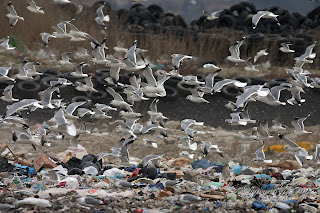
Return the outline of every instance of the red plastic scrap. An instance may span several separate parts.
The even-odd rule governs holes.
[[[139,168],[136,168],[133,172],[131,176],[128,178],[131,178],[137,176],[139,173]]]
[[[65,187],[66,187],[66,181],[62,182],[60,182],[58,186],[58,188]]]

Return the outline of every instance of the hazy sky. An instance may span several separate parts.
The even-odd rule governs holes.
[[[164,8],[166,12],[173,12],[182,15],[185,19],[187,23],[195,19],[199,18],[202,14],[202,10],[206,10],[209,12],[217,10],[222,9],[228,8],[233,5],[242,1],[240,0],[149,0],[141,3],[147,6],[151,4],[156,4]],[[309,0],[249,0],[256,5],[257,9],[262,9],[267,8],[273,6],[279,6],[292,12],[299,12],[305,14],[320,4],[315,1],[313,2]],[[129,8],[132,4],[132,0],[107,0],[111,5],[113,9]]]

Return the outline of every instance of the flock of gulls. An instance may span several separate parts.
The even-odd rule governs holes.
[[[310,78],[308,71],[303,69],[304,63],[312,63],[317,54],[312,52],[316,42],[307,47],[304,54],[295,58],[294,68],[286,70],[289,78],[289,82],[270,88],[265,85],[252,85],[232,79],[225,79],[215,83],[214,78],[223,70],[214,64],[206,64],[202,66],[210,72],[204,82],[198,81],[197,76],[193,75],[183,76],[178,72],[183,60],[194,58],[183,54],[172,54],[172,67],[170,71],[160,70],[154,71],[144,57],[146,50],[137,47],[138,42],[134,41],[130,48],[124,48],[124,38],[120,40],[114,48],[114,54],[112,58],[107,58],[105,52],[107,38],[100,42],[87,33],[79,29],[69,21],[60,21],[57,25],[52,27],[55,31],[51,33],[41,33],[41,37],[46,46],[49,46],[50,39],[69,39],[73,42],[87,40],[92,54],[83,47],[73,56],[77,58],[90,57],[91,63],[104,65],[110,69],[110,75],[105,80],[108,84],[105,89],[113,98],[109,105],[97,103],[90,109],[82,107],[87,101],[65,103],[60,94],[60,87],[75,87],[78,91],[89,92],[98,92],[92,82],[92,75],[83,72],[83,67],[90,65],[83,62],[76,65],[70,62],[70,52],[62,53],[62,59],[56,62],[61,65],[74,65],[76,70],[69,75],[86,81],[73,83],[63,77],[50,82],[50,87],[39,93],[39,99],[26,99],[18,100],[12,96],[12,90],[15,84],[10,85],[5,88],[1,98],[4,102],[11,102],[1,119],[1,123],[16,123],[20,129],[13,131],[12,138],[14,143],[30,144],[35,150],[41,149],[45,145],[49,145],[50,137],[70,139],[71,147],[77,148],[80,134],[90,134],[90,131],[77,128],[77,123],[83,122],[84,117],[106,120],[112,118],[108,113],[112,111],[118,111],[121,119],[114,121],[119,124],[115,129],[124,136],[112,149],[111,153],[100,154],[100,158],[119,158],[122,165],[130,162],[129,149],[138,137],[143,137],[145,146],[158,147],[156,141],[147,139],[148,134],[155,133],[167,138],[166,127],[167,117],[157,110],[157,105],[161,98],[167,96],[164,84],[169,78],[174,77],[180,78],[184,84],[194,86],[186,98],[193,102],[201,104],[209,103],[204,95],[213,95],[220,92],[224,86],[235,86],[242,92],[234,101],[230,101],[225,105],[230,111],[230,119],[224,120],[231,125],[238,125],[257,124],[252,130],[252,134],[244,134],[244,139],[253,140],[262,145],[256,152],[256,157],[252,158],[252,163],[263,163],[267,162],[264,152],[264,141],[276,137],[288,145],[284,148],[296,158],[301,166],[307,161],[318,165],[320,144],[316,146],[315,157],[309,155],[307,151],[288,138],[288,127],[275,120],[272,121],[273,125],[269,128],[268,120],[262,121],[257,121],[250,118],[248,108],[251,102],[259,101],[272,106],[283,105],[303,105],[305,100],[300,97],[306,88],[320,88],[320,78]],[[180,155],[191,158],[198,149],[198,143],[193,140],[198,131],[193,126],[201,125],[205,123],[190,119],[183,119],[181,123],[181,130],[185,133],[177,147],[181,151]],[[31,130],[28,124],[21,114],[22,110],[28,113],[47,108],[56,110],[52,120],[54,124],[39,127],[37,132]],[[24,61],[18,65],[19,73],[14,76],[8,77],[11,67],[0,67],[0,80],[11,81],[32,79],[35,75],[41,75],[36,69],[38,62]],[[245,71],[260,71],[251,63],[252,56],[246,59],[240,58],[240,48],[246,38],[244,37],[229,48],[230,54],[226,59],[237,64],[245,63]],[[151,117],[147,123],[138,123],[143,114],[134,111],[133,107],[136,102],[149,100],[153,100],[146,114]],[[209,141],[200,141],[200,150],[205,158],[210,153],[216,153],[223,157],[224,152]],[[25,21],[23,17],[18,16],[13,5],[10,1],[7,7],[10,26],[14,27],[19,20]],[[269,18],[274,19],[276,24],[280,24],[274,13],[267,11],[259,11],[252,19],[254,28],[258,25],[260,18]],[[291,121],[294,128],[293,134],[299,135],[312,133],[305,130],[303,122],[308,116]],[[103,13],[104,4],[97,9],[96,23],[102,28],[106,28],[106,22],[110,22],[110,17]],[[162,155],[147,155],[143,160],[144,165],[157,165],[162,158]],[[130,76],[130,84],[120,84],[119,79],[120,70],[135,73]],[[34,0],[26,0],[30,5],[26,7],[30,12],[44,14],[43,10],[35,4]],[[15,48],[9,45],[9,38],[0,44],[0,52],[5,54]],[[295,51],[290,48],[291,43],[282,43],[278,50],[289,55]],[[282,90],[287,90],[292,93],[292,97],[284,102],[279,101]],[[261,57],[268,55],[267,49],[262,49],[253,58],[254,65]],[[210,14],[204,11],[210,21],[219,18],[219,11]],[[68,0],[53,0],[54,3],[63,4],[68,3]],[[119,94],[115,88],[123,88],[123,94]],[[54,99],[54,94],[58,95],[59,99]],[[147,82],[141,81],[143,76]]]

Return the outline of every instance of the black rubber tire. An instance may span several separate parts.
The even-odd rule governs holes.
[[[68,73],[64,73],[63,77],[69,80],[73,83],[74,83],[80,79],[83,79],[81,78],[80,78],[70,75],[70,72],[66,72]]]
[[[188,88],[195,88],[195,86],[187,85],[181,82],[178,83],[176,88],[179,94],[183,96],[186,96],[191,94],[191,93]]]
[[[48,88],[49,86],[50,88],[50,81],[58,81],[58,77],[43,77],[40,81],[41,89],[44,90]]]
[[[110,76],[110,69],[106,68],[104,69],[99,69],[95,71],[95,76],[97,77],[104,76],[108,77],[106,76]]]
[[[158,5],[153,4],[149,6],[148,5],[147,10],[153,14],[154,13],[159,13],[163,14],[164,12],[164,10]]]
[[[273,12],[275,14],[280,16],[281,15],[284,13],[284,10],[277,6],[274,6],[268,9],[270,10],[267,11]]]
[[[245,7],[241,4],[238,4],[231,6],[229,10],[232,14],[233,12],[233,16],[239,16],[245,9]],[[236,12],[238,13],[235,13]]]
[[[225,78],[221,76],[215,76],[214,81],[214,83],[224,80]]]
[[[236,87],[232,86],[227,86],[223,87],[221,91],[224,97],[229,98],[233,98],[241,94],[240,90]]]
[[[164,85],[168,85],[168,86],[176,88],[178,83],[181,82],[182,78],[174,77],[170,77],[164,84]]]
[[[106,100],[108,96],[106,92],[102,91],[97,91],[99,92],[90,92],[88,93],[88,97],[91,99],[93,104],[98,103],[106,103]]]
[[[50,69],[43,69],[39,71],[44,74],[41,76],[46,77],[58,77],[62,76],[61,72],[56,70]]]
[[[15,87],[17,92],[18,96],[20,96],[19,98],[27,99],[29,98],[33,99],[33,98],[37,99],[38,98],[38,94],[41,90],[41,87],[39,83],[31,81],[20,81],[22,82],[18,82]]]
[[[221,17],[221,15],[218,20],[219,20],[218,25],[220,27],[235,28],[237,26],[237,22],[235,18],[236,17],[234,17],[230,15],[225,15]]]
[[[257,11],[255,5],[250,2],[244,1],[239,4],[243,5],[245,10],[250,14],[256,14]]]
[[[206,76],[202,74],[195,74],[196,77],[197,75],[197,80],[201,82],[205,82],[205,80]]]
[[[176,88],[166,85],[164,85],[164,87],[166,91],[166,96],[161,98],[161,99],[169,101],[172,101],[177,100],[177,99],[179,95],[179,94]]]
[[[285,83],[288,82],[288,77],[282,77],[273,79],[271,80],[274,81]]]
[[[272,80],[268,82],[265,87],[269,88],[270,89],[275,86],[279,86],[283,83],[285,82],[280,81],[276,81]]]
[[[234,77],[231,79],[237,80],[244,83],[247,83],[247,85],[252,85],[252,81],[249,77],[245,77],[239,76],[238,77]]]
[[[262,85],[268,82],[268,80],[262,78],[256,77],[250,77],[252,82],[252,85]]]
[[[82,101],[86,101],[88,102],[80,106],[83,108],[86,108],[91,109],[93,105],[93,103],[91,99],[92,98],[90,98],[86,96],[76,96],[72,98],[71,101],[72,103]]]

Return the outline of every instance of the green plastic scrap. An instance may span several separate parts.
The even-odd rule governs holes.
[[[9,37],[9,44],[17,49],[21,52],[23,52],[24,48],[23,50],[23,46],[21,42],[16,36],[12,35]]]

